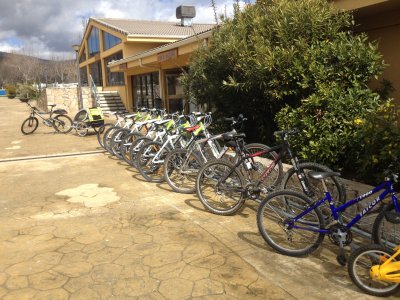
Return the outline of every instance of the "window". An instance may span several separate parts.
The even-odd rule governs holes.
[[[89,57],[93,57],[94,56],[100,52],[100,46],[99,41],[100,43],[99,36],[99,29],[95,27],[93,27],[89,36],[88,41],[89,53]]]
[[[89,65],[90,73],[91,76],[96,86],[101,86],[103,85],[102,81],[102,77],[101,64],[100,60],[98,61],[96,61],[96,62]]]
[[[121,43],[121,39],[113,35],[108,33],[109,32],[104,32],[103,36],[104,38],[104,50],[107,50],[120,43]]]
[[[80,77],[81,85],[83,86],[87,86],[88,84],[87,67],[85,66],[86,67],[81,67],[80,70]]]
[[[156,100],[160,98],[159,75],[157,71],[152,73],[146,74],[133,77],[133,97],[136,103],[136,107],[146,107],[151,108],[155,107],[160,109],[163,104]]]
[[[108,63],[114,60],[119,60],[123,58],[122,51],[120,51],[108,57],[104,60],[106,67],[106,71],[107,85],[110,86],[118,86],[123,85],[125,84],[124,79],[124,73],[122,72],[111,72],[109,68],[107,67]]]
[[[81,63],[85,61],[86,61],[87,57],[86,59],[86,50],[87,49],[83,48],[82,53],[79,59],[80,64]]]

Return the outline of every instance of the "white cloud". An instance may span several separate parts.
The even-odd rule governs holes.
[[[153,1],[143,0],[121,0],[117,1],[107,0],[60,0],[56,1],[40,0],[0,0],[0,51],[17,50],[28,46],[37,50],[41,57],[46,57],[73,54],[71,45],[79,43],[83,30],[81,18],[98,17],[177,21],[175,14],[176,7],[182,4],[181,0],[157,0]],[[196,9],[196,18],[192,21],[196,23],[215,23],[214,13],[209,0],[186,0],[184,5],[194,5]],[[226,13],[231,16],[234,0],[216,0],[218,15]],[[9,39],[21,41],[22,46],[12,44]]]

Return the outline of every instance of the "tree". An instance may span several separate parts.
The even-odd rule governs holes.
[[[365,34],[354,35],[352,31],[353,19],[348,13],[339,12],[325,0],[298,0],[294,1],[280,0],[259,0],[253,5],[248,5],[241,11],[236,5],[233,19],[222,19],[222,25],[214,31],[208,48],[200,48],[192,57],[190,64],[190,71],[183,80],[186,93],[201,103],[211,103],[216,110],[230,115],[243,113],[251,119],[247,132],[249,138],[271,143],[273,139],[273,131],[277,128],[300,127],[304,133],[293,142],[303,157],[336,167],[343,163],[352,148],[352,139],[357,129],[354,123],[354,118],[361,117],[378,106],[383,100],[368,88],[368,81],[382,72],[384,64],[375,44],[369,43]]]

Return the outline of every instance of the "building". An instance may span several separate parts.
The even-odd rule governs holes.
[[[131,111],[138,106],[161,106],[170,111],[182,110],[184,103],[183,89],[179,81],[181,74],[186,71],[190,54],[201,45],[208,43],[214,24],[192,24],[191,20],[195,15],[194,7],[178,7],[177,14],[178,22],[169,22],[115,19],[106,19],[90,18],[79,51],[79,58],[81,74],[81,81],[84,85],[89,83],[90,75],[100,91],[117,93],[121,99],[125,108]],[[395,90],[392,96],[400,100],[400,55],[400,0],[329,0],[338,8],[353,12],[356,20],[356,30],[360,32],[366,32],[372,41],[377,40],[385,61],[388,65],[381,77],[392,82]],[[375,87],[377,82],[372,82],[370,86]]]
[[[371,41],[378,41],[380,51],[383,55],[384,60],[388,65],[381,78],[391,81],[395,90],[392,95],[400,104],[400,0],[331,0],[336,7],[349,11],[353,11],[356,23],[356,30],[359,32],[366,32]],[[373,81],[372,88],[376,85]]]
[[[101,93],[118,93],[126,109],[131,110],[138,106],[146,106],[151,107],[162,106],[171,111],[181,110],[183,106],[183,90],[178,79],[184,71],[188,63],[189,54],[209,37],[214,24],[192,24],[191,20],[195,14],[194,7],[183,7],[189,14],[185,14],[180,11],[180,6],[178,16],[180,20],[176,22],[169,22],[117,19],[108,19],[90,18],[78,52],[81,81],[82,85],[91,85],[91,79]]]

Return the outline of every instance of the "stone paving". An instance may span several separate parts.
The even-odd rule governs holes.
[[[194,195],[173,194],[166,184],[148,184],[129,166],[102,153],[82,156],[13,162],[0,162],[0,299],[235,299],[374,299],[358,292],[349,280],[346,270],[335,262],[335,248],[331,249],[327,240],[318,252],[307,258],[299,259],[282,256],[269,249],[258,234],[255,217],[256,206],[252,202],[236,216],[222,217],[206,213]],[[30,147],[38,153],[43,149],[43,154],[95,150],[96,136],[81,138],[71,134],[63,140],[59,135],[50,135],[44,130],[28,137],[18,133],[16,129],[23,119],[21,105],[0,102],[0,115],[11,106],[17,113],[8,117],[13,126],[0,124],[0,158],[26,156]],[[53,143],[49,150],[43,142],[40,148],[35,141],[58,140],[58,149]],[[15,141],[19,141],[20,149],[7,149]]]

